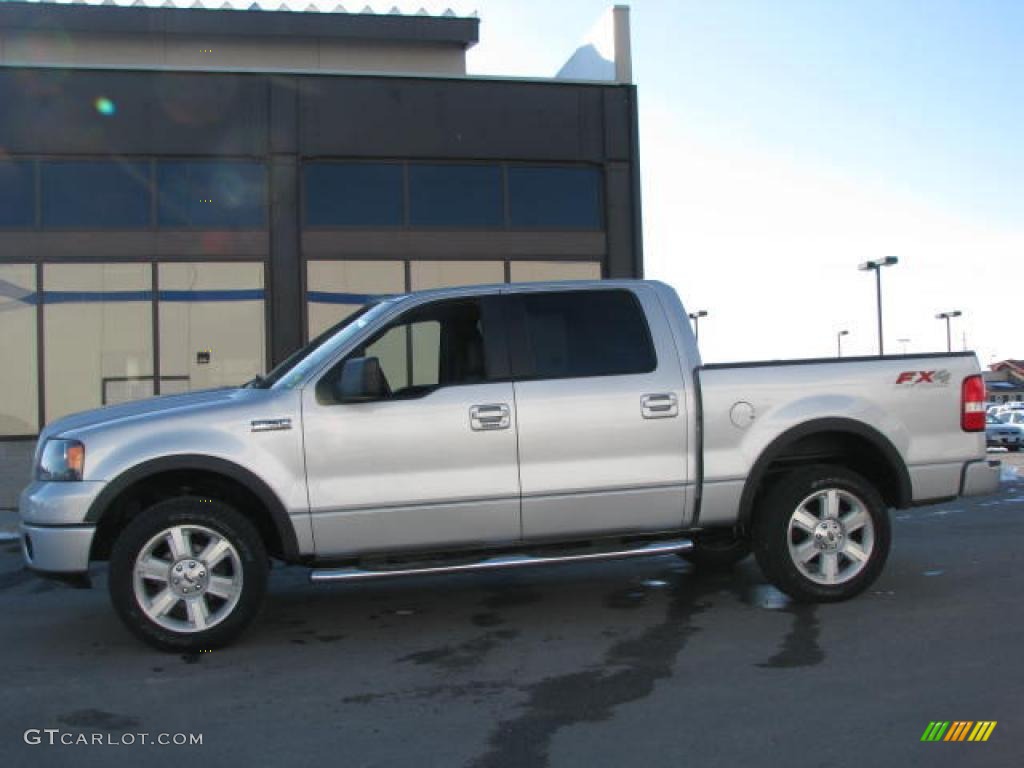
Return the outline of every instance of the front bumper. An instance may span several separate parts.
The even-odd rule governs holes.
[[[991,459],[983,459],[970,462],[964,465],[961,480],[960,496],[970,496],[985,495],[995,493],[999,487],[1002,461]]]
[[[81,574],[87,572],[91,545],[96,529],[94,524],[85,522],[86,515],[93,501],[105,486],[104,482],[34,482],[24,489],[19,500],[20,527],[23,556],[27,565],[35,571],[52,574]]]
[[[20,527],[23,557],[29,568],[44,574],[85,574],[88,570],[89,558],[92,541],[96,530],[95,526],[90,525],[72,526],[33,526],[22,523]]]

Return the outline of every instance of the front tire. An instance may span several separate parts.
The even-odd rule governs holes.
[[[136,516],[116,540],[110,558],[109,592],[116,611],[127,627],[143,641],[164,651],[197,652],[221,647],[232,641],[251,622],[261,607],[266,590],[268,562],[264,545],[254,525],[231,506],[219,501],[190,496],[162,500]]]
[[[775,586],[800,602],[832,602],[848,599],[862,592],[876,580],[885,565],[891,543],[891,529],[886,505],[872,485],[858,474],[844,468],[825,465],[816,465],[791,472],[772,487],[756,514],[753,527],[755,556],[764,573]]]

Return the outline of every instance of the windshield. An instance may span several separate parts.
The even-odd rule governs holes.
[[[315,371],[351,338],[372,322],[391,305],[391,301],[381,301],[363,307],[337,324],[320,334],[306,345],[293,353],[269,372],[266,376],[255,379],[245,386],[268,389],[281,381],[284,388],[293,388],[302,385],[311,373]]]

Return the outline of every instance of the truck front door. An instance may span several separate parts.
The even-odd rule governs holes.
[[[517,541],[521,536],[513,384],[509,381],[504,329],[497,317],[497,296],[437,300],[406,311],[346,357],[378,358],[387,384],[387,394],[371,402],[337,402],[333,384],[341,374],[342,360],[303,393],[303,415],[308,488],[317,555],[326,556],[382,551],[492,545]]]

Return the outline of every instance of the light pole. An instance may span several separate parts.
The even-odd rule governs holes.
[[[699,319],[705,317],[709,314],[704,310],[698,310],[700,311],[688,313],[688,317],[694,322],[695,341],[699,344]]]
[[[882,267],[891,266],[898,263],[898,257],[894,256],[888,256],[883,259],[874,260],[865,262],[859,265],[858,269],[862,271],[874,271],[876,276],[877,317],[878,321],[878,330],[879,356],[884,355],[882,308],[881,281],[880,276]]]
[[[907,351],[907,346],[912,340],[908,338],[901,338],[897,340],[901,345],[901,353],[906,355]]]
[[[960,317],[963,313],[957,309],[952,311],[942,312],[936,315],[936,319],[944,319],[946,323],[947,347],[947,352],[951,352],[951,342],[950,319],[956,317]]]
[[[849,331],[844,329],[845,330],[838,331],[836,335],[837,339],[837,357],[841,357],[841,342],[843,336],[849,335]]]

